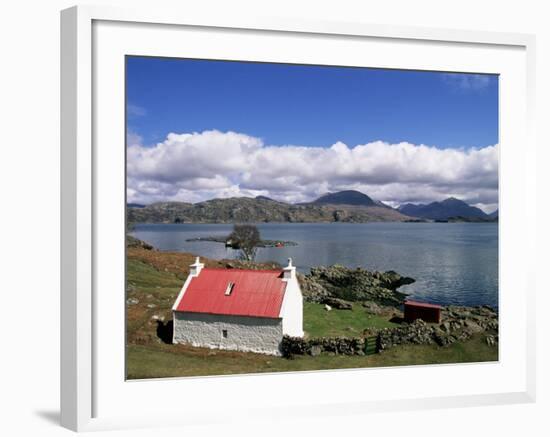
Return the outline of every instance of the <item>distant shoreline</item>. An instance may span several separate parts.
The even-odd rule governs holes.
[[[326,221],[304,222],[274,221],[267,222],[263,221],[256,222],[254,221],[217,222],[182,222],[178,223],[168,222],[132,222],[128,224],[135,226],[138,225],[171,225],[175,226],[184,225],[232,225],[237,224],[266,225],[272,224],[289,225],[313,225],[317,224],[340,225],[351,225],[384,224],[412,224],[416,225],[437,224],[491,224],[498,225],[499,221],[481,221],[439,220],[434,220],[412,221],[379,221],[357,222],[342,222]]]
[[[230,247],[234,249],[238,249],[238,247],[231,243],[230,235],[223,237],[210,236],[202,237],[198,237],[186,239],[187,242],[210,242],[221,243],[226,245],[226,247]],[[270,247],[277,247],[296,246],[299,244],[293,241],[277,240],[261,240],[256,247],[263,247],[261,248]]]

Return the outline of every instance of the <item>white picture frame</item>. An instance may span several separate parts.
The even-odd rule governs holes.
[[[528,402],[535,401],[535,318],[534,300],[535,286],[527,253],[535,253],[535,210],[511,207],[517,199],[527,202],[535,191],[535,144],[533,136],[534,68],[535,39],[532,35],[392,26],[359,23],[323,22],[262,17],[200,15],[187,8],[165,11],[158,9],[142,10],[79,6],[62,11],[61,16],[61,172],[61,425],[77,431],[149,426],[206,424],[230,421],[293,417],[298,415],[363,414],[370,412]],[[259,50],[258,41],[268,41],[274,47],[287,38],[297,47],[294,62],[304,56],[296,42],[317,40],[337,44],[381,44],[395,52],[385,62],[378,48],[379,60],[370,66],[401,68],[414,67],[414,59],[408,59],[405,47],[439,53],[447,71],[479,71],[502,74],[505,79],[501,92],[501,137],[500,210],[501,360],[495,364],[402,367],[402,368],[194,378],[125,382],[123,368],[124,343],[119,341],[123,323],[124,287],[108,296],[101,294],[109,283],[120,285],[120,252],[110,250],[106,240],[123,247],[125,224],[117,208],[111,216],[105,212],[121,201],[121,152],[117,146],[124,143],[121,108],[121,53],[156,55],[176,54],[181,44],[168,45],[175,38],[200,38],[220,31],[231,52],[237,50],[233,40],[251,53],[247,58],[269,60],[279,55]],[[158,410],[147,404],[142,411],[118,408],[127,401],[161,393],[166,396],[184,386],[192,401],[177,407],[172,401]],[[264,402],[249,400],[258,389],[297,386],[292,402],[282,394]],[[190,55],[207,58],[220,55],[219,46],[198,43]],[[372,371],[381,382],[390,378],[399,386],[381,396],[374,383]],[[434,378],[431,388],[403,384],[414,371],[415,378]],[[358,390],[348,396],[337,387],[368,381],[369,391]],[[103,90],[117,101],[112,114],[104,113]],[[238,393],[240,412],[227,407],[229,394]],[[442,388],[440,382],[450,377],[466,382]],[[515,357],[506,353],[510,342],[521,346]],[[342,56],[329,46],[321,56]],[[444,55],[449,46],[458,53],[454,57]],[[524,230],[520,237],[513,234],[521,222]],[[111,152],[102,144],[115,144]],[[395,53],[401,53],[403,59],[396,62]],[[132,45],[122,36],[131,35]],[[313,389],[322,382],[323,391]],[[334,62],[351,62],[340,58]],[[105,159],[112,152],[113,159]]]

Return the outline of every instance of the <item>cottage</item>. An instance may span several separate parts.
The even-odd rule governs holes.
[[[290,258],[287,266],[280,270],[257,270],[205,268],[198,256],[172,308],[174,325],[173,334],[173,342],[190,344],[194,346],[230,350],[246,351],[276,355],[280,355],[280,346],[283,335],[303,337],[303,306],[302,295],[296,275],[296,270]]]

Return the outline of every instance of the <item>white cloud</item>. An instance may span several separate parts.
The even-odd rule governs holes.
[[[494,206],[498,201],[498,146],[494,145],[479,149],[444,149],[407,143],[390,144],[379,141],[352,147],[340,142],[326,148],[289,145],[281,146],[265,145],[261,139],[233,132],[205,131],[201,133],[168,134],[166,140],[151,147],[145,147],[138,141],[128,142],[128,201],[146,203],[163,200],[177,200],[195,202],[215,197],[247,196],[264,195],[290,202],[308,201],[326,192],[347,189],[357,189],[375,198],[395,205],[405,202],[427,202],[453,196],[475,204]]]
[[[126,109],[128,118],[133,118],[145,116],[148,112],[142,107],[137,105],[131,104],[127,104]]]
[[[491,75],[485,74],[452,73],[448,73],[442,75],[443,80],[450,85],[464,91],[477,91],[482,90],[488,87],[490,83]]]
[[[142,137],[130,129],[128,129],[126,135],[126,141],[128,146],[139,146],[141,145],[143,141]]]

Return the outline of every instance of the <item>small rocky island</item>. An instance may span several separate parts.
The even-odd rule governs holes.
[[[205,237],[200,237],[192,238],[185,240],[188,242],[212,242],[225,244],[225,246],[234,249],[240,249],[239,245],[228,236],[223,237],[215,236],[209,236]],[[292,241],[276,240],[261,240],[257,243],[256,247],[260,247],[264,248],[269,247],[276,247],[295,246],[299,245],[297,243]]]

